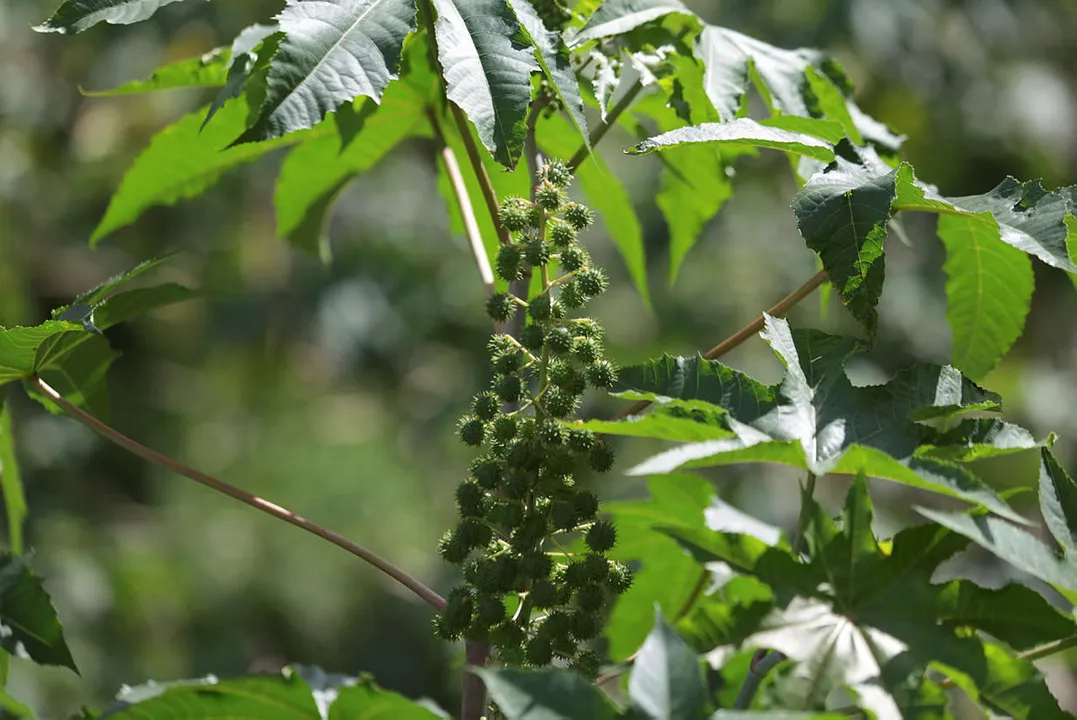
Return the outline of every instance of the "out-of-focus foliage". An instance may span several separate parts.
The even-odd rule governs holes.
[[[174,207],[160,207],[90,250],[86,244],[129,164],[160,128],[214,100],[215,90],[179,90],[139,97],[85,98],[75,88],[104,89],[147,76],[160,64],[196,57],[228,42],[251,21],[277,13],[280,3],[172,3],[140,26],[102,26],[73,38],[33,34],[43,8],[27,0],[6,0],[0,17],[0,326],[29,325],[137,259],[184,247],[163,274],[208,295],[106,333],[123,355],[111,375],[111,423],[140,440],[355,538],[441,588],[454,580],[431,551],[453,514],[451,495],[468,458],[446,430],[481,384],[487,322],[467,245],[449,229],[428,139],[410,141],[344,191],[328,229],[334,261],[324,268],[277,238],[269,173],[258,173],[278,155],[224,177],[214,192]],[[287,661],[316,663],[344,672],[372,671],[383,685],[413,697],[429,692],[450,707],[456,680],[445,673],[447,651],[430,633],[426,608],[405,603],[371,571],[340,552],[110,448],[80,427],[13,396],[11,406],[30,517],[26,535],[86,682],[14,661],[10,688],[45,717],[62,716],[84,702],[100,706],[126,681],[278,669]],[[1068,0],[745,2],[687,2],[704,19],[784,47],[818,46],[836,55],[855,82],[859,107],[909,137],[906,150],[920,177],[949,198],[987,193],[1007,177],[1043,177],[1046,188],[1077,182],[1077,75],[1068,50],[1077,10]],[[735,196],[690,251],[673,288],[652,281],[653,313],[646,310],[623,269],[595,310],[609,332],[611,355],[625,366],[665,351],[689,353],[717,342],[816,271],[788,206],[796,181],[776,154],[740,164]],[[1063,274],[1039,269],[1026,334],[983,384],[1007,397],[1006,416],[1042,436],[1052,429],[1063,435],[1054,452],[1071,468],[1077,456],[1077,326],[1070,322],[1077,296]],[[855,381],[882,381],[914,358],[945,362],[950,356],[942,249],[922,215],[904,220],[912,247],[887,239],[887,282],[879,304],[878,347],[849,364]],[[663,154],[649,160],[608,155],[610,172],[624,178],[640,216],[651,278],[669,275],[667,226],[652,199],[665,182]],[[714,471],[726,498],[777,524],[788,525],[798,500],[792,473],[734,467]],[[878,486],[875,523],[890,529],[911,520],[909,490]],[[845,331],[855,322],[837,305],[808,302],[794,312],[795,322]],[[733,366],[781,369],[762,342],[752,342],[725,360]],[[622,269],[610,238],[600,228],[584,238],[599,263]],[[1027,452],[982,468],[996,488],[1005,488],[1013,463],[1036,464]],[[605,492],[610,498],[639,496],[643,484],[616,471]],[[829,479],[821,483],[822,501],[834,504],[843,489]],[[616,128],[605,143],[629,147],[640,138]],[[986,562],[979,573],[1000,583],[1011,570]],[[1067,707],[1066,676],[1048,675]],[[645,456],[635,456],[624,452],[621,470]],[[588,409],[603,418],[612,407]]]

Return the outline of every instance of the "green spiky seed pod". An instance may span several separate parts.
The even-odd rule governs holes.
[[[542,294],[532,299],[529,304],[528,311],[531,318],[537,322],[543,322],[549,320],[551,316],[552,300],[549,294]]]
[[[537,239],[535,239],[526,243],[523,248],[523,254],[524,258],[528,264],[534,267],[545,265],[550,262],[552,251],[549,244]]]
[[[436,615],[432,620],[434,635],[440,639],[451,642],[461,639],[463,630],[450,627],[445,621],[441,615]]]
[[[533,352],[539,351],[543,346],[545,335],[545,330],[539,325],[531,324],[524,327],[520,336],[520,344],[525,348]]]
[[[485,492],[475,481],[464,481],[458,485],[455,495],[458,509],[462,517],[478,518],[484,516],[489,508]]]
[[[561,284],[561,290],[558,297],[559,302],[567,309],[573,310],[582,308],[590,300],[579,289],[578,284],[573,280]]]
[[[501,245],[498,252],[495,263],[495,267],[498,277],[509,282],[519,279],[523,276],[522,267],[523,258],[521,248],[515,244]]]
[[[550,318],[555,321],[560,321],[565,319],[566,315],[566,307],[559,301],[555,299],[551,301]]]
[[[474,601],[469,589],[458,587],[451,590],[446,599],[446,605],[440,616],[444,626],[456,630],[461,631],[471,623],[474,610]]]
[[[525,651],[525,656],[528,663],[534,666],[544,666],[549,664],[553,658],[553,650],[551,642],[549,638],[541,636],[537,636],[530,639],[527,643]]]
[[[559,219],[553,218],[548,221],[546,229],[547,235],[555,246],[562,249],[568,249],[574,246],[578,238],[578,231],[571,224]]]
[[[502,203],[499,210],[501,222],[505,229],[511,232],[520,232],[528,227],[532,203],[524,198],[516,197],[508,197]]]
[[[501,333],[493,335],[487,343],[487,350],[492,355],[496,355],[516,348],[515,341],[507,334]]]
[[[457,527],[456,532],[460,539],[469,549],[475,549],[484,546],[489,543],[492,537],[492,531],[483,521],[476,518],[464,518]]]
[[[496,419],[493,424],[493,435],[498,441],[506,442],[513,439],[517,434],[518,428],[518,424],[515,418],[508,416],[501,416]]]
[[[494,391],[501,400],[506,403],[513,403],[520,399],[522,391],[522,382],[519,376],[515,375],[502,375],[495,383]]]
[[[569,446],[574,452],[581,453],[587,452],[594,446],[596,439],[595,435],[592,431],[581,428],[570,428],[567,433],[567,442]]]
[[[547,180],[554,185],[563,189],[568,187],[571,183],[573,178],[572,173],[562,161],[554,159],[545,163],[543,170],[544,175]]]
[[[570,203],[563,208],[561,216],[570,224],[578,230],[582,230],[592,224],[595,218],[594,213],[591,209],[583,205],[575,203]]]
[[[577,245],[564,248],[560,253],[560,261],[563,268],[569,272],[575,272],[581,270],[587,263],[589,259],[585,250],[581,247]]]
[[[480,625],[489,628],[496,626],[504,620],[506,615],[506,609],[503,601],[499,596],[485,595],[480,595],[475,602],[475,622]]]
[[[569,328],[574,335],[593,339],[597,340],[601,339],[602,333],[601,327],[597,322],[590,318],[577,318],[569,322]]]
[[[517,560],[507,555],[502,555],[490,561],[492,571],[493,589],[497,592],[508,592],[513,590],[516,585],[519,574],[519,564]]]
[[[593,387],[597,389],[609,389],[613,387],[617,381],[618,374],[613,364],[605,360],[598,360],[586,369],[586,378],[588,383]]]
[[[475,416],[481,420],[486,421],[490,421],[496,416],[500,409],[500,402],[495,394],[489,391],[485,391],[478,394],[473,398],[471,407]]]
[[[572,614],[571,619],[571,632],[573,636],[582,641],[590,640],[601,633],[602,625],[602,617],[598,612],[578,611]]]
[[[488,297],[486,305],[486,310],[489,317],[496,322],[503,323],[508,322],[515,313],[517,306],[516,301],[507,293],[498,292],[493,294]]]
[[[543,406],[552,418],[563,418],[573,414],[578,408],[580,404],[580,396],[569,392],[557,386],[551,386],[543,396],[542,401]]]
[[[525,357],[517,348],[513,347],[506,351],[499,353],[493,357],[492,369],[496,374],[505,375],[516,373],[522,368],[525,362]]]
[[[556,503],[552,506],[550,515],[551,523],[556,529],[563,531],[569,531],[574,529],[577,525],[577,515],[575,507],[571,504],[567,503]]]
[[[560,423],[550,420],[541,420],[536,423],[536,436],[547,448],[561,445],[564,440],[565,429]]]
[[[535,201],[537,205],[549,212],[556,212],[567,202],[567,196],[564,190],[548,182],[544,182],[535,189]]]
[[[602,655],[596,651],[592,650],[586,650],[577,654],[570,663],[570,667],[586,679],[593,680],[598,677],[601,667],[602,659]]]
[[[567,329],[563,327],[557,327],[550,330],[546,335],[545,341],[549,349],[556,354],[564,354],[571,350],[574,338],[571,332]]]
[[[581,561],[582,575],[589,583],[601,584],[607,581],[609,574],[609,560],[601,554],[594,553],[590,553]],[[582,583],[576,587],[577,590],[584,585]]]
[[[491,643],[498,648],[510,648],[514,649],[520,647],[526,640],[526,633],[521,627],[510,620],[501,623],[491,630],[490,637]]]
[[[602,356],[602,350],[599,342],[591,338],[582,337],[574,340],[572,347],[572,353],[575,358],[585,365],[591,365],[598,361]]]
[[[439,553],[444,560],[452,564],[460,564],[466,559],[471,549],[459,536],[455,530],[450,530],[443,535],[439,543]]]
[[[542,551],[532,550],[521,555],[521,573],[527,578],[531,580],[544,580],[548,578],[553,570],[553,562],[551,557]]]
[[[563,575],[563,581],[566,588],[574,593],[576,590],[593,581],[587,574],[586,570],[582,561],[576,560],[565,567]]]
[[[548,529],[547,519],[540,515],[532,513],[525,515],[522,522],[513,530],[509,540],[511,547],[518,551],[522,551],[535,546],[546,536]]]
[[[462,441],[466,444],[472,446],[478,446],[482,444],[485,436],[485,426],[483,422],[475,417],[466,417],[461,420],[458,430],[458,433]]]
[[[589,297],[595,297],[603,293],[608,287],[608,280],[603,272],[599,268],[590,267],[579,271],[576,277],[581,292]]]
[[[632,571],[626,566],[620,563],[615,562],[610,564],[608,583],[612,591],[618,594],[622,594],[628,590],[632,585],[633,577]]]
[[[552,607],[558,604],[560,599],[560,594],[554,582],[547,580],[540,580],[532,584],[529,596],[534,607],[539,609]]]
[[[604,440],[599,440],[591,450],[588,458],[590,467],[597,472],[607,472],[612,468],[614,461],[614,453],[612,447]]]
[[[577,494],[573,500],[573,507],[576,521],[579,523],[588,522],[595,518],[599,508],[599,501],[597,495],[590,491],[584,491]]]
[[[549,377],[552,383],[566,392],[576,396],[580,395],[585,391],[587,384],[584,374],[568,365],[565,369],[556,375],[551,373]]]
[[[479,486],[486,490],[492,490],[498,488],[503,476],[503,466],[501,462],[498,458],[491,455],[483,455],[473,460],[469,469],[472,477],[474,477]]]
[[[596,521],[588,530],[585,537],[585,541],[588,547],[592,550],[599,553],[603,553],[612,549],[616,543],[616,530],[613,524],[607,521]]]
[[[607,601],[606,593],[602,586],[593,583],[584,585],[577,590],[574,596],[577,607],[587,612],[595,612],[603,608]]]
[[[519,503],[507,500],[502,500],[491,507],[486,515],[487,519],[501,527],[511,528],[517,526],[522,520],[524,513],[523,507]]]

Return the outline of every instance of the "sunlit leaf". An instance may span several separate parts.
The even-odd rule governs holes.
[[[397,76],[404,40],[416,27],[416,8],[413,0],[291,0],[277,18],[280,29],[285,35],[273,57],[268,76],[266,96],[254,125],[242,135],[238,142],[260,141],[280,137],[289,133],[314,127],[329,113],[362,95],[379,101],[388,83]]]
[[[679,0],[605,0],[586,22],[570,39],[571,46],[578,46],[590,40],[624,34],[635,28],[673,13],[695,17]]]
[[[65,0],[62,4],[46,22],[33,28],[38,32],[79,33],[101,22],[113,24],[131,24],[148,19],[161,7],[180,0]]]
[[[700,662],[696,654],[665,621],[660,610],[656,611],[654,628],[645,641],[635,661],[628,686],[629,694],[634,706],[640,708],[650,717],[662,720],[677,720],[699,716],[706,702],[706,693],[703,683]]]
[[[531,99],[531,73],[540,70],[524,28],[505,0],[432,0],[438,15],[435,26],[438,48],[448,98],[459,106],[475,126],[484,145],[499,162],[509,168],[514,167],[522,152],[525,132],[525,121]]]
[[[829,144],[815,137],[766,126],[747,118],[739,118],[728,122],[710,123],[677,129],[646,140],[627,150],[629,154],[641,155],[674,147],[701,144],[714,144],[719,150],[724,146],[743,146],[769,148],[807,156],[828,162],[834,159],[833,149]]]
[[[229,65],[232,57],[227,48],[218,48],[197,58],[191,58],[160,67],[145,80],[131,81],[107,90],[80,90],[83,94],[92,97],[108,97],[146,93],[170,89],[217,87],[225,85]]]
[[[48,338],[61,333],[84,330],[80,324],[63,321],[51,320],[34,327],[15,327],[7,329],[0,327],[0,385],[27,377],[35,371],[35,359],[38,347]]]

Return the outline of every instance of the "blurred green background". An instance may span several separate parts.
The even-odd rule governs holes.
[[[146,76],[159,64],[201,54],[280,10],[280,1],[174,3],[136,27],[99,26],[77,37],[36,34],[29,29],[53,11],[53,3],[7,0],[0,7],[0,325],[36,324],[53,308],[126,266],[176,247],[187,251],[158,275],[208,290],[209,296],[108,332],[122,356],[111,373],[111,424],[156,449],[288,507],[367,545],[442,590],[455,579],[433,550],[452,517],[452,491],[471,457],[450,429],[485,380],[483,294],[463,238],[451,236],[436,184],[433,147],[420,141],[400,148],[343,194],[329,227],[336,260],[326,268],[276,239],[271,192],[281,154],[227,176],[195,202],[156,209],[91,252],[85,243],[125,170],[155,132],[213,96],[196,90],[114,99],[82,98],[78,88],[101,89]],[[28,536],[84,678],[15,661],[10,688],[46,718],[65,717],[84,703],[101,708],[123,683],[276,669],[287,662],[317,664],[337,672],[371,671],[384,686],[454,708],[461,652],[431,638],[428,609],[333,546],[124,454],[78,425],[11,394],[31,515]],[[856,82],[861,108],[910,137],[905,150],[921,177],[951,196],[986,192],[1008,174],[1054,186],[1077,183],[1077,63],[1072,62],[1077,5],[1070,0],[789,0],[729,1],[687,2],[703,17],[784,47],[819,46],[837,55]],[[659,161],[620,156],[629,139],[611,132],[603,152],[633,194],[645,228],[655,310],[644,309],[600,225],[585,240],[613,277],[614,289],[592,306],[608,331],[612,358],[625,365],[661,352],[691,352],[714,345],[815,272],[788,206],[795,188],[785,160],[774,153],[739,164],[735,196],[706,231],[673,288],[667,286],[667,233],[654,202]],[[1041,435],[1060,432],[1059,456],[1071,471],[1077,470],[1077,294],[1065,275],[1039,266],[1033,309],[1024,338],[985,384],[1007,398],[1006,416]],[[948,359],[942,246],[932,234],[933,219],[908,218],[912,246],[890,238],[879,347],[849,368],[856,381],[880,381],[912,358],[941,362]],[[797,508],[796,473],[769,467],[736,467],[712,474],[722,495],[767,521],[790,526]],[[894,485],[876,483],[880,532],[911,521],[910,500],[939,503]],[[606,498],[639,495],[643,482],[622,472],[657,446],[623,444],[617,469],[602,481]],[[793,312],[793,324],[856,331],[842,309],[815,296]],[[1035,456],[981,468],[995,488],[1033,484]],[[771,381],[780,368],[761,341],[751,341],[726,360]],[[993,586],[1019,574],[974,553],[959,569]],[[1066,707],[1077,707],[1065,657],[1043,665]],[[596,398],[584,413],[609,417],[619,406]],[[828,478],[820,493],[836,503],[844,483]]]

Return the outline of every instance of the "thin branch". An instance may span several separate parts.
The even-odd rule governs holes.
[[[762,681],[773,668],[786,658],[781,652],[769,652],[765,650],[759,650],[754,655],[737,697],[733,705],[734,710],[745,710],[749,708]]]
[[[254,508],[284,521],[332,543],[375,567],[408,589],[436,610],[443,610],[446,604],[445,599],[424,584],[390,562],[339,534],[291,512],[285,508],[226,483],[144,446],[119,432],[76,406],[64,398],[41,378],[34,378],[33,382],[52,401],[73,418],[118,446],[147,461],[197,482]]]
[[[496,193],[471,132],[468,122],[461,109],[449,99],[447,101],[454,121],[461,135],[467,155],[478,180],[482,194],[495,227],[501,244],[508,244],[510,240],[509,234],[500,221],[499,204]]]
[[[782,317],[820,286],[828,279],[826,271],[819,271],[799,288],[788,295],[764,313],[776,317]],[[703,354],[704,359],[714,360],[726,354],[762,330],[765,325],[765,315],[763,313],[753,321]],[[612,420],[618,420],[640,413],[650,405],[650,401],[639,401],[615,416]]]
[[[574,172],[587,158],[595,147],[612,127],[623,112],[632,104],[643,89],[642,84],[638,79],[626,92],[607,114],[604,122],[594,129],[591,134],[589,140],[590,147],[586,144],[582,145],[567,164],[568,169]]]
[[[454,151],[448,144],[436,113],[431,107],[426,110],[430,119],[441,156],[446,168],[463,221],[471,250],[479,272],[481,280],[488,295],[494,292],[494,277],[468,191]]]

